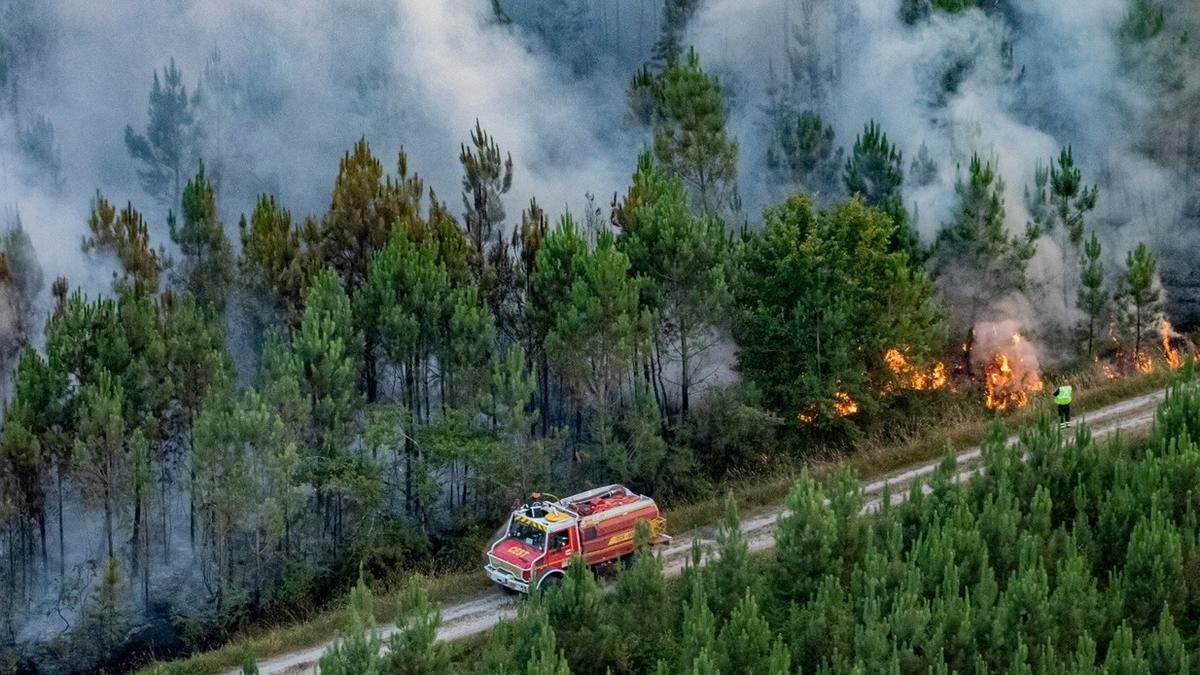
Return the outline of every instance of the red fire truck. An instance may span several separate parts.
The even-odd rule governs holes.
[[[578,553],[590,568],[621,559],[633,553],[636,523],[649,522],[652,546],[671,541],[665,533],[666,523],[653,499],[634,493],[621,485],[610,485],[556,500],[535,493],[532,501],[521,506],[511,514],[503,535],[491,546],[485,571],[490,579],[506,589],[526,593],[532,588],[543,588],[562,579],[573,556]]]

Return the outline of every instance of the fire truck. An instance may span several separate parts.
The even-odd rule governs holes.
[[[485,571],[491,580],[508,590],[523,593],[561,581],[573,557],[578,554],[586,565],[592,568],[625,559],[632,555],[635,544],[634,537],[637,524],[644,521],[649,524],[652,546],[669,542],[665,521],[652,498],[632,492],[622,485],[610,485],[560,499],[534,493],[531,501],[520,506],[511,515],[502,535],[491,546]]]

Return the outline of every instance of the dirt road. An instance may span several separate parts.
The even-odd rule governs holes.
[[[439,640],[455,640],[488,630],[500,621],[516,615],[516,599],[497,590],[481,597],[442,608],[443,623],[439,635]],[[1153,421],[1157,404],[1163,399],[1164,391],[1154,393],[1126,400],[1087,414],[1079,421],[1088,423],[1095,438],[1102,438],[1122,430],[1146,429]],[[908,489],[913,482],[935,473],[939,460],[878,477],[863,485],[864,513],[879,509],[885,486],[891,486],[892,501],[897,504],[906,498]],[[261,674],[292,675],[317,672],[316,663],[331,643],[270,658],[259,663]],[[661,551],[667,576],[678,575],[688,560],[693,539],[697,539],[707,548],[714,544],[715,527],[710,526],[687,533],[675,534],[674,542]],[[751,551],[763,551],[773,547],[776,522],[788,512],[780,508],[746,518],[740,526],[747,537]],[[956,481],[966,480],[980,472],[981,448],[975,447],[959,452]],[[395,632],[395,625],[387,625],[380,630],[385,638]],[[1017,439],[1013,435],[1008,441],[1013,444]]]

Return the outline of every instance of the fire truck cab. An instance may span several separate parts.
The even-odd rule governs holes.
[[[610,485],[556,500],[546,499],[535,492],[531,501],[520,506],[511,514],[503,534],[490,548],[485,571],[490,579],[504,588],[523,593],[560,581],[574,555],[580,555],[588,567],[595,567],[630,555],[634,549],[634,533],[638,522],[649,522],[652,546],[671,540],[665,533],[666,524],[652,498],[634,493],[621,485]]]

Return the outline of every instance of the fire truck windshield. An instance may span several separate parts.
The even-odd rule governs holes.
[[[508,537],[520,540],[531,547],[539,551],[544,550],[545,539],[546,537],[545,532],[539,529],[523,523],[514,520],[509,527]]]

